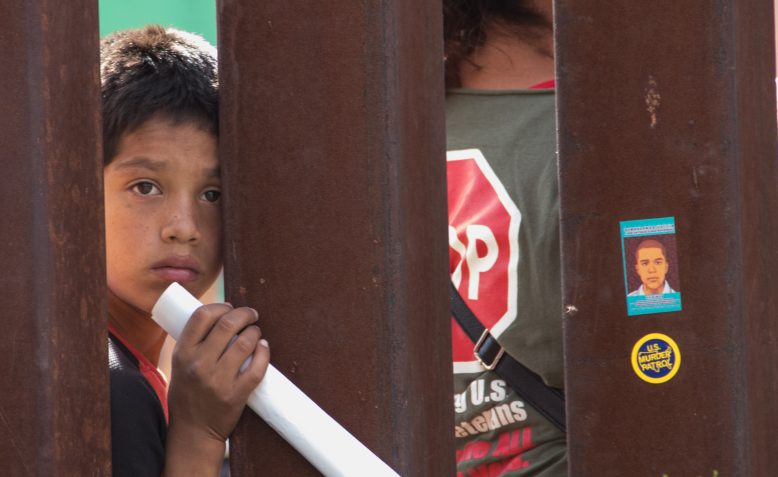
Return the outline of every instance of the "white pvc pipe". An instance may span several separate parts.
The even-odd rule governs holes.
[[[250,395],[246,404],[262,418],[326,477],[400,477],[393,470],[332,418],[273,366],[269,365],[265,375],[259,386]],[[179,284],[173,282],[162,295],[152,310],[152,318],[176,340],[194,311],[203,305]]]

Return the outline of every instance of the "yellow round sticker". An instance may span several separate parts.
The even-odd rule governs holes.
[[[652,333],[643,337],[634,345],[631,356],[632,367],[636,374],[643,380],[649,383],[656,384],[667,382],[677,374],[681,363],[681,354],[676,342],[666,335],[659,333]]]

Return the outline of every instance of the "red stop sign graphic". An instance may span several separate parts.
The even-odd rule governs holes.
[[[475,149],[456,151],[449,151],[447,158],[450,271],[452,281],[465,301],[484,326],[490,329],[493,335],[498,336],[516,318],[517,284],[517,266],[519,258],[518,235],[521,219],[520,212],[480,151]],[[453,355],[454,362],[473,362],[473,343],[452,319]]]

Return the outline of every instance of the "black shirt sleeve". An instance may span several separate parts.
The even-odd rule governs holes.
[[[164,469],[164,457],[167,426],[162,406],[152,387],[141,374],[136,360],[119,342],[111,337],[109,341],[110,394],[111,406],[111,425],[113,472],[113,477],[160,477]]]

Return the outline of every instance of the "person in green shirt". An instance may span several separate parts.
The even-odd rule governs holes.
[[[561,294],[559,243],[559,204],[557,180],[552,0],[501,2],[482,0],[444,0],[444,23],[446,66],[446,109],[450,258],[452,281],[469,308],[508,354],[542,378],[547,387],[563,389]],[[452,321],[455,421],[457,476],[546,477],[567,475],[566,434],[536,411],[498,375],[473,358],[473,342]]]

